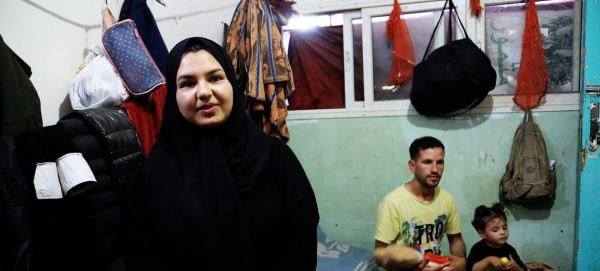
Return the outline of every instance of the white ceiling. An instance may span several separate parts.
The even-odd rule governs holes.
[[[104,4],[104,0],[62,0],[58,1],[54,0],[21,0],[34,8],[40,9],[49,15],[56,17],[66,22],[81,26],[90,28],[98,26],[101,21],[100,11]],[[239,0],[221,0],[217,1],[211,0],[162,0],[166,4],[166,8],[154,0],[147,0],[148,5],[157,20],[193,14],[198,14],[226,9],[233,11]],[[108,7],[117,19],[124,0],[107,0]]]
[[[99,28],[101,21],[101,17],[100,13],[101,9],[106,3],[114,15],[117,19],[124,0],[19,0],[34,8],[38,9],[48,14],[69,23],[85,28]],[[240,0],[162,0],[167,6],[163,6],[155,0],[146,0],[156,20],[173,19],[190,15],[199,15],[212,12],[227,11],[233,12]],[[293,0],[297,3],[293,7],[302,13],[310,13],[334,10],[355,9],[368,6],[391,5],[394,0]],[[430,1],[432,0],[411,0],[415,2]]]

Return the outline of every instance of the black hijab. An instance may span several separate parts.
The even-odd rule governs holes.
[[[254,270],[255,260],[248,215],[242,206],[241,197],[253,189],[260,175],[268,165],[271,153],[272,139],[262,134],[244,113],[243,102],[243,94],[235,79],[235,74],[229,57],[221,46],[205,38],[189,38],[178,43],[169,54],[166,78],[168,88],[162,124],[158,141],[151,153],[145,166],[144,178],[152,233],[153,240],[161,254],[178,261],[188,259],[178,263],[181,270],[192,266],[198,270],[210,270],[217,267],[222,270],[232,270],[237,269]],[[194,125],[185,120],[178,108],[176,100],[176,77],[182,57],[191,46],[198,46],[212,55],[220,64],[233,88],[233,107],[228,119],[221,125],[211,128],[205,128]]]
[[[269,149],[269,140],[244,113],[244,99],[243,92],[237,82],[231,61],[224,48],[212,41],[204,38],[194,37],[179,42],[170,52],[167,70],[167,86],[168,90],[165,105],[163,120],[158,142],[171,151],[177,151],[178,147],[185,146],[191,140],[204,145],[209,144],[218,145],[225,156],[229,170],[232,174],[235,181],[236,189],[241,192],[252,189],[258,175],[267,165]],[[224,124],[213,128],[201,128],[186,121],[179,111],[176,100],[176,77],[182,57],[187,49],[196,45],[210,53],[220,64],[224,70],[227,78],[233,87],[233,102],[232,111]]]

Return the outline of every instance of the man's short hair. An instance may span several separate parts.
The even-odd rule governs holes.
[[[441,141],[431,136],[425,136],[415,139],[411,144],[409,150],[410,156],[412,160],[416,160],[417,159],[419,155],[421,150],[424,150],[432,148],[440,148],[445,151],[444,145],[443,145]]]
[[[506,215],[504,211],[504,205],[498,202],[492,205],[492,207],[488,207],[483,205],[478,206],[475,211],[474,217],[471,223],[477,231],[484,231],[487,223],[497,218],[502,218],[506,222]]]

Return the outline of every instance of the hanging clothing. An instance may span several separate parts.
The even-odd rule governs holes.
[[[156,142],[162,118],[162,112],[164,105],[164,93],[166,93],[166,86],[163,84],[155,89],[152,93],[138,97],[129,99],[121,103],[120,108],[125,111],[136,129],[143,148],[144,154],[147,156]]]
[[[31,214],[32,202],[30,188],[26,183],[17,163],[17,156],[14,139],[10,137],[0,137],[0,232],[2,237],[0,239],[0,270],[10,270],[29,271],[33,270],[33,264],[32,253],[33,249],[32,240],[32,231]]]
[[[242,0],[238,5],[233,16],[227,36],[227,51],[236,70],[236,77],[240,82],[248,99],[246,107],[252,118],[259,126],[264,133],[278,137],[286,141],[290,138],[286,122],[287,112],[286,99],[294,89],[292,71],[283,45],[279,26],[267,0]]]
[[[412,79],[414,65],[416,65],[412,41],[408,27],[405,21],[402,17],[402,10],[397,0],[394,0],[393,9],[387,22],[386,28],[387,40],[392,43],[392,60],[390,72],[388,78],[388,83],[395,85],[403,85]]]
[[[319,218],[314,193],[300,164],[289,147],[280,140],[263,134],[245,114],[243,92],[237,85],[233,68],[225,50],[214,42],[203,38],[191,38],[178,43],[170,53],[166,79],[168,88],[164,119],[159,139],[144,166],[144,179],[130,198],[138,200],[137,216],[132,220],[134,232],[132,254],[126,258],[127,270],[277,270],[316,270],[316,231]],[[225,122],[216,127],[208,128],[194,125],[185,120],[179,110],[176,99],[176,76],[184,52],[192,46],[198,46],[212,55],[220,64],[233,88],[233,105],[232,110]]]
[[[137,130],[143,147],[144,153],[148,155],[156,141],[159,129],[161,124],[166,93],[166,85],[161,85],[153,90],[150,94],[135,98],[130,99],[122,103],[121,106],[127,113]],[[150,54],[161,71],[165,75],[168,55],[168,50],[158,28],[156,21],[147,4],[146,0],[125,0],[122,6],[119,17],[119,21],[127,19],[134,20],[138,32]]]
[[[0,136],[13,136],[30,129],[42,128],[42,120],[40,102],[38,95],[32,83],[29,78],[31,75],[31,70],[29,66],[9,48],[0,35],[0,62],[3,66],[0,70]]]
[[[139,179],[144,158],[134,128],[121,110],[105,109],[76,111],[66,116],[55,125],[27,131],[16,136],[0,138],[0,270],[81,270],[98,271],[105,270],[119,258],[123,256],[124,213],[129,212],[126,199],[122,195],[132,181]],[[72,195],[59,199],[37,199],[35,179],[37,163],[55,161],[65,153],[80,152],[93,172],[97,183],[88,190],[77,195]]]
[[[79,215],[78,210],[74,205],[70,205],[67,200],[59,199],[40,200],[36,199],[35,187],[33,181],[37,163],[55,161],[65,154],[76,151],[69,140],[66,131],[57,125],[53,125],[29,131],[15,136],[15,149],[17,156],[18,164],[27,188],[27,196],[21,199],[30,204],[30,208],[25,210],[25,214],[29,219],[25,220],[24,226],[31,229],[31,237],[29,241],[31,248],[32,270],[77,270],[86,259],[85,252],[80,245],[79,239],[82,228],[73,217]],[[74,258],[67,261],[65,255]]]
[[[545,62],[543,43],[543,38],[541,34],[535,2],[535,0],[528,0],[526,11],[525,24],[523,33],[522,50],[515,95],[513,99],[516,105],[524,111],[532,109],[539,106],[542,98],[545,94],[548,84],[548,74]]]
[[[131,19],[135,22],[137,30],[141,37],[148,51],[164,76],[166,70],[168,55],[168,50],[161,35],[155,19],[148,6],[146,0],[125,0],[121,8],[119,16],[119,21]]]
[[[289,96],[289,108],[293,110],[344,108],[345,101],[344,90],[343,33],[343,26],[334,26],[332,27],[320,27],[309,31],[299,30],[290,32],[289,48],[291,65],[294,71],[297,80],[295,84],[297,90]]]

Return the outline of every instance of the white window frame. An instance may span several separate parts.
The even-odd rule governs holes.
[[[320,119],[333,118],[364,117],[395,116],[418,115],[408,99],[401,100],[379,101],[374,101],[373,80],[372,36],[371,18],[390,14],[392,7],[388,1],[373,1],[368,4],[355,3],[343,6],[339,4],[321,5],[317,7],[305,7],[299,11],[304,13],[343,12],[344,16],[343,37],[344,41],[343,56],[344,56],[345,108],[333,109],[293,110],[288,113],[288,120]],[[580,32],[581,12],[576,12],[574,16],[573,43],[573,87],[575,92],[565,93],[551,93],[545,95],[544,103],[533,111],[579,111],[580,99],[579,89],[580,61]],[[364,101],[354,101],[354,62],[352,34],[352,23],[353,19],[362,19],[363,69]],[[482,49],[485,45],[485,8],[479,20],[469,15],[469,0],[454,0],[455,5],[471,39]],[[512,99],[514,95],[489,95],[480,105],[465,114],[500,113],[519,112]],[[402,11],[406,13],[434,11],[440,11],[445,1],[414,0],[409,3],[401,3]],[[496,4],[518,3],[520,0],[482,0],[481,5]],[[433,48],[443,45],[443,35],[436,35]],[[581,10],[581,1],[574,1],[574,10]],[[440,25],[440,29],[445,29],[443,20]],[[351,11],[343,11],[350,8],[359,9]],[[462,34],[462,30],[455,32]],[[434,16],[436,22],[438,17]]]
[[[353,109],[365,107],[365,103],[362,101],[355,101],[354,98],[354,51],[353,34],[352,21],[361,18],[361,13],[356,11],[352,12],[344,12],[343,38],[344,46],[343,50],[344,62],[344,72],[345,90],[345,108],[348,109],[352,108]]]

